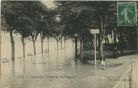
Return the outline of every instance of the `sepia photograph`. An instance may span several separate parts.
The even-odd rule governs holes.
[[[1,22],[0,37],[0,88],[138,88],[138,0],[0,0],[1,11],[0,18]]]

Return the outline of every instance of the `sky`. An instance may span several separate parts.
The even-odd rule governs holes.
[[[41,2],[45,4],[48,8],[54,8],[55,6],[53,1],[55,0],[40,0]]]

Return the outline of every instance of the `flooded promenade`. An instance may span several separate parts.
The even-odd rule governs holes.
[[[96,81],[99,79],[100,78],[100,80],[105,78],[103,78],[98,77],[98,79],[97,79],[95,75],[94,64],[81,64],[80,60],[75,61],[75,55],[74,42],[70,40],[68,40],[66,45],[66,49],[63,44],[62,50],[60,46],[59,45],[59,49],[58,49],[55,43],[50,42],[50,46],[49,49],[50,49],[49,53],[47,52],[46,51],[42,57],[42,54],[40,53],[38,51],[36,56],[26,56],[26,58],[23,58],[17,55],[22,52],[17,52],[15,62],[12,62],[9,57],[8,59],[8,53],[7,56],[7,62],[3,62],[3,60],[2,59],[1,66],[1,75],[0,73],[1,79],[0,78],[1,83],[0,88],[44,88],[90,88],[91,86],[95,86],[95,88],[103,88],[103,85],[97,85],[101,83]],[[21,48],[21,47],[18,42],[17,44],[18,44],[16,49],[19,50],[18,46],[19,47]],[[105,84],[105,80],[104,80],[100,82]],[[26,49],[30,48],[28,43],[28,45]],[[54,44],[55,44],[55,45],[51,45]]]

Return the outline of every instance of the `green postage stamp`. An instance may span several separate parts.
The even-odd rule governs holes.
[[[137,10],[136,12],[137,7],[136,2],[118,2],[117,5],[117,26],[136,26],[137,24]]]

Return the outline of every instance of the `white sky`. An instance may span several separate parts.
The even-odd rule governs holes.
[[[55,6],[53,2],[55,0],[39,0],[42,2],[49,8],[54,8]]]

